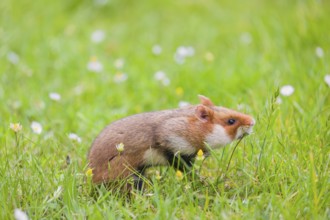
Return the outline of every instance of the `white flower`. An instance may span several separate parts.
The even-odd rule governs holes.
[[[78,86],[74,87],[73,91],[75,95],[81,95],[84,91],[85,90],[84,85],[80,84],[81,85],[76,85]]]
[[[152,48],[152,53],[155,55],[160,55],[162,52],[162,47],[159,45],[154,45]]]
[[[190,103],[185,101],[181,101],[180,100],[179,105],[180,108],[185,107],[190,105]]]
[[[77,134],[73,133],[69,133],[68,137],[70,137],[68,138],[79,143],[81,143],[81,139]]]
[[[18,64],[20,60],[19,56],[14,52],[12,52],[12,51],[8,53],[7,56],[8,61],[9,61],[13,64]]]
[[[161,82],[164,86],[168,86],[170,83],[170,79],[166,76],[165,72],[161,71],[157,71],[154,75],[154,77],[156,80]]]
[[[49,98],[54,101],[59,101],[61,99],[61,95],[57,93],[53,92],[50,92],[52,93],[49,93]]]
[[[275,101],[275,103],[279,105],[282,104],[282,100],[281,97],[277,97]]]
[[[127,74],[123,73],[117,73],[114,77],[114,82],[118,84],[119,83],[121,83],[127,80],[128,77]]]
[[[154,75],[154,78],[159,81],[164,80],[162,79],[166,78],[166,76],[165,72],[161,71],[157,71]]]
[[[16,133],[22,130],[22,125],[19,123],[10,123],[10,129],[11,129]]]
[[[20,209],[16,208],[14,211],[14,216],[16,220],[27,220],[29,219],[27,214],[23,211]]]
[[[324,56],[324,52],[322,48],[320,47],[316,47],[315,52],[317,57],[322,58]]]
[[[191,185],[189,183],[184,186],[184,187],[186,191],[190,190],[191,189]]]
[[[177,62],[175,63],[182,64],[185,62],[185,57],[183,57],[179,55],[176,53],[174,56],[174,60]]]
[[[103,67],[102,63],[98,61],[96,57],[91,57],[91,58],[87,65],[87,69],[92,72],[96,72],[97,73],[102,71],[103,69]]]
[[[179,49],[178,47],[176,52],[179,56],[186,57],[190,57],[194,55],[195,53],[195,51],[193,47],[191,46],[180,46]]]
[[[288,96],[292,95],[294,91],[294,87],[290,85],[284,85],[286,86],[282,86],[280,90],[280,93],[284,96]]]
[[[37,134],[41,134],[42,130],[42,126],[39,122],[33,121],[31,124],[31,128],[33,132]]]
[[[252,42],[252,37],[250,33],[246,32],[245,32],[243,33],[242,33],[240,37],[240,41],[244,44],[248,45],[249,44]]]
[[[114,61],[114,66],[118,69],[122,69],[125,63],[125,60],[121,58],[117,59]]]
[[[103,41],[105,38],[105,32],[102,30],[98,30],[94,31],[91,35],[91,41],[95,43],[99,43]]]
[[[325,75],[324,79],[327,85],[330,87],[330,74],[326,74],[328,75]]]
[[[124,144],[122,143],[118,143],[120,144],[116,144],[116,148],[118,152],[123,152],[124,150]]]
[[[166,86],[170,85],[170,81],[171,82],[169,78],[166,78],[161,81],[164,86]]]
[[[179,64],[183,64],[185,61],[186,57],[192,57],[195,53],[195,49],[191,46],[181,46],[179,47],[178,47],[174,55],[174,57],[175,61]]]

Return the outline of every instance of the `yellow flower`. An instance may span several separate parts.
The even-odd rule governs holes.
[[[178,96],[182,96],[184,92],[183,88],[181,87],[177,87],[175,90],[175,91]]]
[[[124,144],[122,143],[118,144],[117,143],[116,148],[118,152],[123,152],[124,150]]]
[[[93,170],[94,169],[91,168],[87,169],[87,171],[85,173],[86,176],[89,177],[93,176]]]
[[[178,180],[182,180],[183,178],[183,173],[179,170],[177,170],[176,173],[176,179]]]
[[[213,53],[209,52],[206,52],[204,56],[205,60],[209,62],[210,62],[214,61],[214,57]]]
[[[19,123],[10,123],[10,129],[11,129],[16,133],[22,130],[22,125]]]
[[[204,154],[201,148],[197,153],[196,159],[199,160],[199,161],[204,159],[205,157],[204,158]]]

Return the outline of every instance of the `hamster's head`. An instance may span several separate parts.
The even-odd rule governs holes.
[[[235,140],[243,138],[243,137],[252,133],[253,126],[255,125],[255,120],[250,116],[227,108],[215,106],[207,97],[200,95],[201,104],[197,105],[196,110],[196,114],[199,119],[206,123],[213,123],[213,129],[211,133],[206,135],[205,142],[209,144],[212,148],[220,147],[230,143]]]

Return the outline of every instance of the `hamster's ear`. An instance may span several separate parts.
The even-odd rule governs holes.
[[[198,95],[199,98],[201,103],[202,104],[206,106],[213,107],[211,106],[215,106],[214,105],[210,99],[202,95]]]
[[[212,120],[213,118],[213,114],[214,114],[213,110],[205,106],[205,105],[200,104],[196,106],[195,111],[195,115],[197,118],[198,119],[203,122],[207,122]]]

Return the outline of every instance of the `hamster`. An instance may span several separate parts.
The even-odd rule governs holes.
[[[200,104],[187,106],[183,108],[142,113],[126,117],[109,124],[96,138],[92,144],[88,154],[89,167],[93,172],[92,180],[94,184],[105,183],[130,177],[137,178],[136,172],[143,175],[144,170],[150,166],[169,165],[173,165],[178,169],[183,170],[192,165],[197,153],[200,149],[207,155],[209,148],[215,149],[226,145],[252,132],[252,129],[255,124],[255,120],[250,116],[227,108],[215,106],[209,98],[199,94]],[[117,148],[119,144],[124,145],[124,150],[120,153]]]

